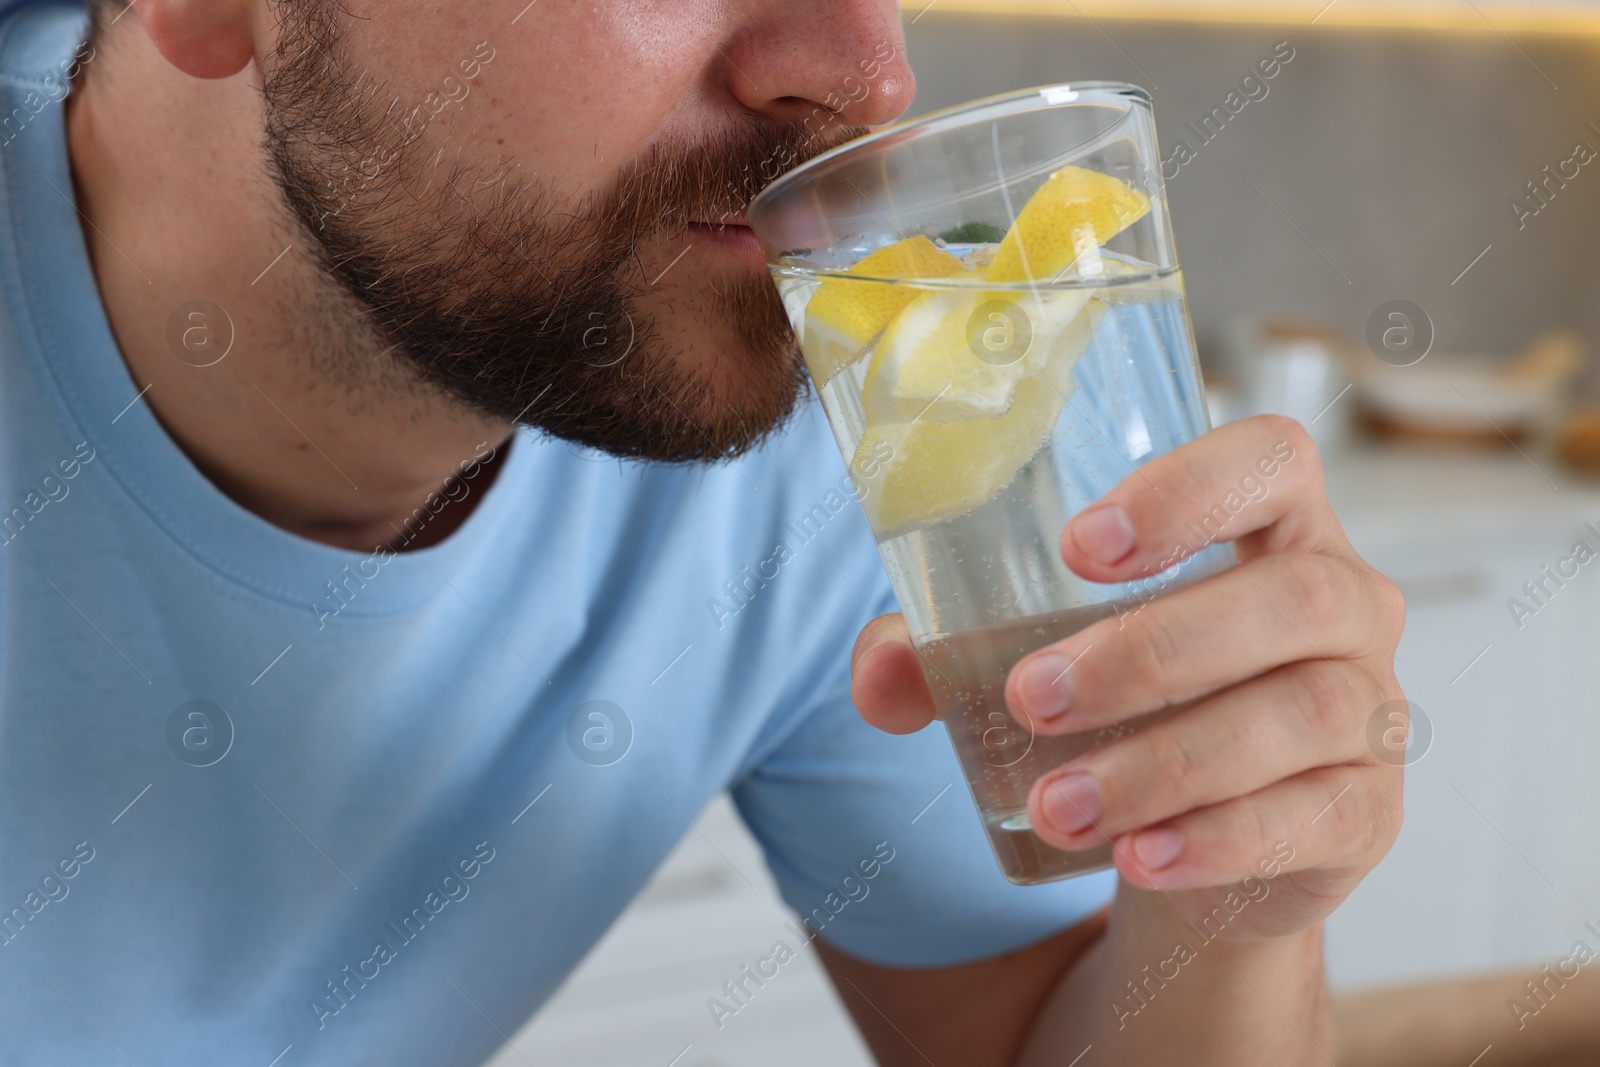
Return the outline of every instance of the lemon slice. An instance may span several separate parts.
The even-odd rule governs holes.
[[[1041,371],[1045,345],[1035,340],[1060,335],[1084,308],[1090,296],[1081,289],[1039,289],[1029,292],[966,290],[925,292],[908,302],[883,332],[863,386],[863,401],[869,421],[904,421],[919,417],[935,422],[997,416],[1010,409],[1018,382]],[[1099,255],[1100,246],[1151,210],[1147,197],[1114,177],[1076,166],[1057,171],[1028,201],[987,266],[955,276],[1006,283],[1057,279],[1076,265],[1079,273],[1102,276],[1128,273],[1125,263]]]
[[[1060,335],[1087,306],[1092,291],[1081,289],[1041,290],[1033,294],[965,289],[927,292],[907,306],[889,326],[878,344],[863,387],[863,402],[870,420],[907,421],[917,417],[940,421],[999,416],[1010,408],[1018,383],[1044,369],[1050,340]]]
[[[823,281],[807,305],[801,346],[810,372],[818,388],[859,357],[871,341],[918,295],[918,291],[884,282],[858,281],[830,278]],[[920,235],[892,244],[863,258],[844,273],[869,278],[945,278],[962,272],[965,268],[961,262]]]
[[[962,274],[978,284],[958,289],[925,291],[897,307],[884,324],[862,388],[866,424],[851,469],[872,473],[862,479],[862,502],[881,540],[960,516],[1000,495],[1045,445],[1073,386],[1072,367],[1088,347],[1113,295],[1109,289],[1085,287],[1084,282],[1138,273],[1140,268],[1100,254],[1101,246],[1151,211],[1147,197],[1115,178],[1076,166],[1057,171],[1029,200],[987,265]],[[1074,286],[985,290],[982,283],[1056,282],[1072,271]]]
[[[1053,279],[1080,258],[1094,257],[1100,247],[1150,212],[1150,201],[1144,194],[1111,176],[1077,166],[1058,170],[1027,202],[987,269],[987,276],[998,283]]]
[[[1017,380],[1007,410],[995,417],[940,421],[921,417],[908,422],[870,422],[851,462],[851,470],[872,473],[861,480],[863,505],[881,541],[964,514],[999,495],[1045,444],[1074,386],[1071,368],[1090,343],[1107,304],[1091,297],[1064,329],[1048,339],[1044,372]],[[885,445],[890,459],[882,462]]]
[[[1049,340],[1063,333],[1094,297],[1113,305],[1128,302],[1120,287],[1040,288],[1034,291],[932,290],[912,301],[887,328],[878,343],[864,383],[862,399],[868,418],[874,421],[908,421],[914,418],[942,421],[1001,415],[1009,408],[1017,382],[1044,369]],[[1071,278],[1077,283],[1091,283],[1140,273],[1151,268],[1106,256],[1096,258],[1097,279]],[[987,277],[979,270],[956,276],[955,280]],[[1134,299],[1153,298],[1142,289]]]

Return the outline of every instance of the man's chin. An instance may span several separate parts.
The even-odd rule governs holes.
[[[762,446],[791,421],[808,398],[808,381],[798,360],[774,361],[772,356],[741,347],[727,353],[713,380],[701,380],[698,388],[687,389],[671,399],[673,414],[682,416],[683,424],[674,435],[680,443],[676,455],[663,454],[674,448],[646,459],[716,461],[737,458]],[[688,434],[698,439],[687,443]]]
[[[618,421],[634,424],[622,432],[621,450],[601,443],[603,449],[643,458],[672,461],[725,459],[740,456],[763,444],[795,415],[808,396],[809,383],[796,340],[765,264],[685,273],[659,289],[628,302],[628,337],[614,340],[590,364],[615,363],[605,374],[613,374],[638,403],[636,411],[618,412]],[[618,342],[633,346],[624,359]]]
[[[702,343],[678,350],[641,331],[633,352],[591,359],[542,391],[518,421],[585,449],[623,459],[670,463],[715,463],[738,458],[765,444],[791,421],[808,400],[809,381],[792,345],[774,355],[734,340],[716,350]]]

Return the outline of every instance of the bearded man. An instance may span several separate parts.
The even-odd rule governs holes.
[[[1399,825],[1399,775],[1366,750],[1367,717],[1399,695],[1391,664],[1403,613],[1395,588],[1358,560],[1329,510],[1310,441],[1283,419],[1234,424],[1153,463],[1064,531],[1065,561],[1094,582],[1134,578],[1278,441],[1296,450],[1268,499],[1229,520],[1243,565],[1028,659],[1011,676],[1016,711],[1075,730],[1194,700],[1186,712],[1073,763],[1034,806],[1040,835],[1064,849],[1117,843],[1119,872],[1026,889],[999,878],[944,738],[864,522],[836,499],[844,473],[743,211],[776,171],[899,117],[915,92],[892,0],[480,0],[474,4],[307,0],[110,0],[6,5],[0,44],[0,373],[4,620],[0,638],[0,984],[6,1064],[479,1064],[553,992],[716,793],[729,790],[791,906],[814,919],[815,947],[884,1064],[1320,1063],[1332,1048],[1319,925],[1387,849]],[[1226,929],[1160,977],[1190,926],[1226,907]],[[1271,860],[1274,877],[1241,910],[1236,885]],[[822,504],[829,519],[795,538],[787,524]],[[1053,664],[1092,640],[1094,652],[1064,674]]]

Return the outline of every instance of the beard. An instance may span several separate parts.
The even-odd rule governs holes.
[[[412,380],[449,395],[484,417],[523,423],[577,444],[623,457],[668,461],[704,461],[738,457],[785,424],[807,392],[804,365],[777,290],[765,272],[702,277],[699,292],[656,305],[699,314],[691,332],[731,340],[698,368],[671,334],[640,299],[653,288],[639,257],[640,247],[678,237],[692,223],[741,218],[750,200],[776,173],[867,131],[841,127],[826,140],[801,126],[751,120],[693,143],[655,143],[617,175],[610,187],[574,206],[556,203],[547,187],[520,175],[518,166],[455,158],[427,143],[428,109],[402,107],[399,96],[364,75],[352,82],[336,0],[279,0],[279,43],[264,69],[265,149],[283,203],[321,265],[361,314],[359,333]]]

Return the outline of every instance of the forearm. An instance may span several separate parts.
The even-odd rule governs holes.
[[[1323,976],[1320,925],[1300,934],[1270,940],[1236,941],[1209,939],[1210,930],[1185,925],[1165,897],[1122,885],[1105,935],[1063,978],[1039,1015],[1017,1067],[1092,1067],[1096,1064],[1208,1067],[1212,1065],[1290,1067],[1321,1065],[1336,1059],[1330,1001]]]

